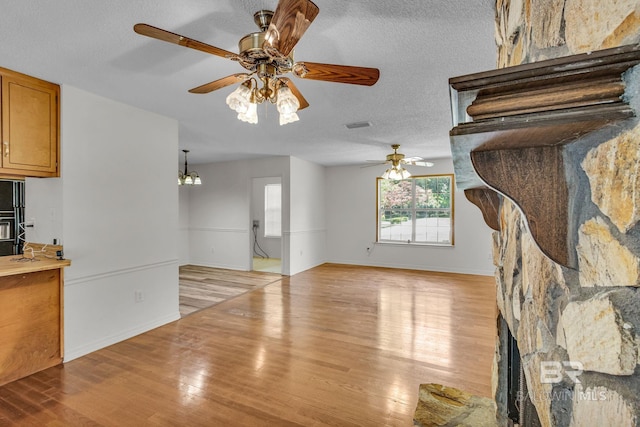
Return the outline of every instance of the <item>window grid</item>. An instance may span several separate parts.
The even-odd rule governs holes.
[[[398,181],[393,181],[378,179],[378,203],[377,242],[453,245],[453,175],[433,175],[431,176],[415,176],[406,180]]]
[[[264,232],[264,237],[281,237],[281,184],[265,184],[265,194],[264,213],[265,217]]]

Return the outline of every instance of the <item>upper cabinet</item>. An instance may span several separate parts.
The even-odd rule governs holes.
[[[16,177],[59,177],[59,86],[54,84],[6,69],[0,67],[1,93],[1,130],[2,142],[0,160],[0,175]]]

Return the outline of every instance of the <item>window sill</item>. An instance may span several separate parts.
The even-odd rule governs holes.
[[[453,248],[455,244],[447,243],[431,243],[411,242],[407,242],[385,241],[377,241],[374,245],[389,246],[393,246],[416,247],[444,247]]]

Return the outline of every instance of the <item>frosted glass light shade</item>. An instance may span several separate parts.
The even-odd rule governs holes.
[[[294,112],[294,113],[287,114],[283,114],[281,113],[279,118],[279,122],[281,126],[289,123],[291,123],[299,120],[299,116]]]
[[[289,88],[285,86],[281,86],[277,92],[277,102],[276,104],[278,112],[282,115],[284,114],[289,115],[295,113],[299,109],[300,105],[299,101],[293,94]]]
[[[258,122],[257,108],[257,104],[253,103],[249,103],[248,109],[244,112],[238,114],[238,119],[244,122],[250,123],[253,124],[257,124]]]
[[[387,169],[381,178],[385,179],[396,180],[401,180],[410,178],[411,174],[407,170],[400,166]]]
[[[178,184],[179,186],[186,185],[201,185],[202,181],[197,172],[192,172],[186,175],[184,175],[180,170],[178,178]]]
[[[226,103],[230,108],[238,113],[243,113],[247,111],[250,106],[250,102],[251,92],[250,88],[243,84],[241,85],[229,95],[226,99]]]

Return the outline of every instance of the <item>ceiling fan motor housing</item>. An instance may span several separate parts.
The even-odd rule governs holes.
[[[269,10],[260,10],[254,14],[254,21],[263,33],[267,30],[271,22],[274,12]]]
[[[264,51],[263,46],[265,39],[265,31],[261,32],[257,32],[251,33],[243,37],[238,43],[240,56],[247,56],[257,61],[262,60],[269,60],[270,57]]]
[[[394,144],[393,143],[392,148],[395,152],[386,156],[386,160],[396,166],[405,158],[405,155],[397,152],[400,146],[399,144]]]
[[[267,52],[264,48],[264,44],[266,39],[266,32],[273,16],[274,12],[267,10],[262,10],[254,13],[254,21],[262,31],[251,33],[241,38],[238,44],[239,50],[240,64],[245,68],[251,71],[262,71],[266,68],[258,66],[265,64],[270,65],[273,72],[269,77],[285,74],[291,71],[293,64],[293,50],[287,57],[276,52],[277,57]]]

